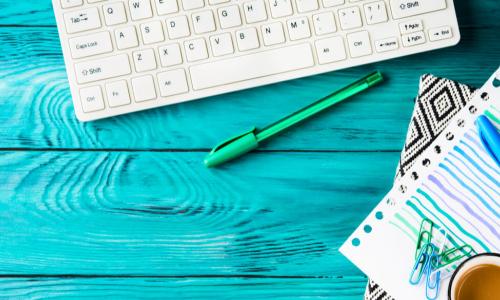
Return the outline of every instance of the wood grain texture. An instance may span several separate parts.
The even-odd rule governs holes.
[[[390,186],[397,153],[256,153],[218,170],[208,170],[200,163],[204,153],[66,152],[13,152],[0,153],[0,226],[3,230],[0,236],[0,275],[16,274],[195,275],[230,275],[247,274],[301,276],[331,276],[362,275],[357,269],[336,251],[352,230],[369,212]]]
[[[363,151],[398,150],[402,145],[413,106],[412,100],[417,92],[419,76],[425,72],[448,77],[479,86],[494,71],[500,51],[500,44],[496,43],[498,28],[470,28],[462,30],[462,41],[460,45],[430,54],[422,54],[356,68],[210,98],[96,122],[83,124],[78,122],[74,114],[63,61],[55,28],[0,28],[0,42],[5,48],[0,55],[0,148],[17,148],[168,149],[209,149],[221,140],[254,126],[263,126],[360,77],[378,68],[388,77],[386,83],[334,108],[321,116],[293,130],[265,145],[264,149]]]
[[[419,76],[426,72],[480,86],[497,66],[500,52],[498,19],[500,7],[497,0],[455,0],[463,39],[458,46],[442,50],[211,98],[87,124],[79,124],[74,116],[50,0],[22,1],[0,0],[0,204],[0,298],[28,299],[67,298],[274,299],[362,299],[366,277],[337,252],[339,246],[389,188],[412,109]],[[254,125],[262,126],[373,70],[380,69],[388,79],[386,83],[265,145],[262,150],[217,170],[207,170],[200,164],[205,150],[226,137]],[[260,108],[273,103],[267,111]]]
[[[47,294],[51,294],[51,299],[81,298],[96,299],[104,298],[109,299],[188,299],[192,300],[205,299],[231,300],[238,299],[274,299],[278,300],[291,299],[322,299],[359,300],[363,294],[366,281],[365,277],[319,278],[230,278],[226,277],[216,278],[170,278],[146,277],[139,278],[31,278],[0,279],[0,286],[4,287],[2,296],[12,298],[46,299]]]

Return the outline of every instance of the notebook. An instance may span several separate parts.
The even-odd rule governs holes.
[[[397,183],[394,187],[343,245],[340,250],[345,255],[363,271],[397,299],[425,299],[425,284],[414,286],[409,283],[409,276],[415,261],[415,249],[420,223],[426,218],[432,220],[437,228],[447,230],[449,245],[470,244],[477,253],[500,251],[499,221],[500,205],[497,199],[500,199],[500,170],[493,158],[488,155],[481,142],[474,121],[481,114],[487,114],[493,122],[500,126],[500,88],[494,87],[498,82],[493,75],[470,103],[454,117],[441,135],[419,157],[414,166],[407,172],[407,176]],[[448,280],[442,280],[438,299],[445,299]],[[495,76],[500,78],[500,68]]]
[[[473,97],[476,88],[445,78],[435,76],[431,74],[424,74],[420,78],[418,95],[415,100],[415,105],[404,146],[401,152],[400,160],[397,168],[396,181],[405,176],[407,171],[413,167],[414,163],[420,156],[434,141],[449,123],[449,122]],[[379,286],[376,282],[369,280],[365,293],[365,300],[395,300],[390,295]]]

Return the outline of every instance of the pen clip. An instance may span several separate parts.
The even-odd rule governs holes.
[[[232,137],[224,141],[217,145],[211,150],[210,154],[212,154],[216,152],[224,147],[229,144],[242,137],[247,135],[251,133],[256,133],[256,127],[252,127],[252,128],[244,133]]]

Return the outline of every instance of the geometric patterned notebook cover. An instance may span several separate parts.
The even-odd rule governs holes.
[[[406,140],[401,155],[396,174],[396,179],[402,178],[420,156],[433,142],[446,127],[451,119],[471,100],[476,89],[467,85],[463,84],[444,78],[437,77],[430,74],[425,74],[420,77],[419,92],[415,100],[415,106],[407,134]],[[375,282],[369,279],[365,294],[365,300],[395,300]]]

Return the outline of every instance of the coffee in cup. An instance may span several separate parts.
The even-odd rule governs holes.
[[[459,265],[451,278],[448,290],[448,300],[487,300],[500,299],[500,254],[490,253],[486,253],[471,257]]]

